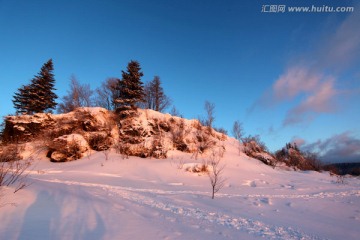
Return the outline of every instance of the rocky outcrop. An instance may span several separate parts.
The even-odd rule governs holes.
[[[181,118],[172,116],[168,114],[164,114],[151,110],[142,110],[140,109],[136,111],[132,110],[123,111],[119,123],[119,143],[122,148],[122,152],[128,155],[144,157],[166,158],[167,150],[176,150],[193,153],[197,152],[201,154],[213,147],[218,143],[226,139],[226,136],[213,130],[210,131],[207,127],[201,125],[198,120],[188,120]]]
[[[52,161],[56,162],[71,161],[83,157],[84,153],[89,150],[102,151],[111,147],[118,135],[118,129],[112,113],[102,108],[79,108],[74,111],[69,113],[56,115],[47,113],[40,113],[32,115],[8,116],[5,120],[5,125],[3,139],[3,143],[24,143],[36,140],[41,141],[49,149],[47,155]]]
[[[284,163],[288,166],[293,168],[295,170],[311,170],[320,171],[322,168],[321,163],[317,157],[317,155],[313,153],[301,151],[295,144],[288,143],[285,147],[275,153],[276,158],[279,162]]]
[[[88,150],[103,151],[113,147],[118,152],[127,155],[143,157],[166,158],[168,150],[177,150],[194,153],[202,154],[215,146],[220,142],[226,139],[226,136],[200,124],[198,120],[188,120],[157,112],[152,110],[135,109],[123,109],[115,113],[102,108],[81,108],[69,113],[56,115],[45,113],[32,115],[10,116],[6,117],[6,122],[4,138],[5,142],[18,142],[22,143],[36,140],[40,140],[49,148],[48,157],[55,162],[71,161],[83,157]]]
[[[33,115],[11,116],[7,116],[5,119],[5,126],[3,134],[3,142],[7,143],[16,142],[28,142],[32,140],[42,132],[47,129],[53,129],[55,125],[56,121],[51,114],[45,113],[38,113]]]
[[[259,160],[267,165],[274,166],[275,166],[277,161],[274,156],[266,151],[257,141],[253,140],[245,142],[244,143],[244,153],[248,156]]]
[[[49,151],[48,155],[49,155],[51,161],[56,162],[63,162],[72,161],[80,158],[84,156],[84,155],[90,148],[87,142],[83,136],[79,134],[71,134],[69,135],[65,135],[54,139],[50,145],[49,147]]]

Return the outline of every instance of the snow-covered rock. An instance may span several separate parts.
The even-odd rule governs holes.
[[[71,134],[69,135],[65,135],[54,139],[50,147],[51,156],[50,154],[51,161],[56,162],[63,162],[75,160],[80,158],[83,157],[84,153],[91,149],[90,148],[87,142],[82,135],[78,134]]]
[[[81,156],[74,154],[70,154],[66,149],[60,150],[64,147],[68,149],[69,145],[67,139],[71,136],[76,136],[77,140],[82,136],[79,153],[86,151],[82,146],[97,151],[101,151],[106,150],[112,146],[119,152],[127,155],[143,157],[166,158],[168,150],[179,150],[185,152],[203,154],[227,139],[225,135],[207,127],[201,125],[198,120],[189,120],[150,110],[138,109],[136,110],[128,109],[114,113],[102,108],[96,107],[94,108],[79,108],[72,112],[57,115],[46,113],[32,115],[10,116],[6,117],[6,122],[4,138],[4,142],[10,142],[14,140],[22,142],[27,142],[39,139],[43,140],[49,149],[49,156],[52,161],[68,161]]]
[[[273,156],[269,153],[254,140],[251,140],[251,141],[244,143],[244,153],[250,157],[257,159],[264,163],[268,165],[274,165],[277,160],[276,160],[274,156]]]

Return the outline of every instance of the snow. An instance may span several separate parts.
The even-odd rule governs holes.
[[[221,162],[225,166],[223,178],[226,178],[225,186],[211,200],[211,188],[208,176],[187,171],[186,168],[200,165],[209,158],[205,155],[199,155],[198,159],[194,159],[191,154],[174,151],[169,151],[167,159],[145,159],[134,157],[125,158],[112,151],[106,161],[104,153],[98,152],[76,161],[63,163],[52,163],[40,155],[29,171],[28,180],[31,185],[15,194],[8,188],[1,188],[2,197],[0,201],[0,239],[175,239],[358,239],[360,232],[360,178],[346,178],[346,184],[338,184],[335,178],[327,173],[287,171],[282,169],[273,169],[259,161],[238,153],[238,148],[233,139],[229,137],[224,143],[226,150]]]

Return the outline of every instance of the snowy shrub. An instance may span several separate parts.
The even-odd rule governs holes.
[[[180,120],[180,123],[177,123],[172,117],[170,120],[171,125],[170,129],[171,137],[173,144],[176,149],[180,151],[188,151],[188,147],[184,140],[186,136],[188,133],[185,128],[185,123],[183,119]]]
[[[25,180],[26,176],[25,172],[30,166],[32,161],[32,157],[28,157],[28,158],[24,160],[19,156],[21,149],[17,144],[13,144],[6,146],[2,146],[0,154],[0,186],[14,186],[15,188],[14,193],[24,188],[28,185]]]
[[[336,183],[341,184],[346,184],[345,180],[345,176],[343,175],[336,175]]]
[[[165,121],[160,121],[158,125],[159,125],[160,129],[161,129],[166,132],[169,132],[171,128],[170,128],[169,124]]]
[[[115,150],[117,154],[121,154],[123,159],[128,159],[131,152],[130,149],[130,144],[118,142],[114,145]]]
[[[99,133],[91,134],[89,137],[88,143],[91,148],[92,149],[96,151],[102,151],[106,150],[110,148],[112,144],[112,140],[110,136],[105,133],[101,133],[103,132]]]
[[[0,162],[8,162],[21,160],[22,158],[20,155],[20,153],[23,149],[23,147],[20,147],[19,144],[7,144],[9,145],[1,146],[0,147]]]
[[[110,159],[109,158],[110,150],[112,149],[109,148],[102,151],[103,155],[104,153],[105,159],[106,160]]]
[[[211,136],[202,131],[198,131],[196,134],[197,145],[199,153],[204,153],[205,151],[214,147],[216,143],[215,141],[211,139]]]
[[[202,154],[206,151],[215,147],[216,145],[216,143],[212,138],[209,131],[208,132],[208,127],[202,127],[199,122],[197,127],[196,125],[196,129],[194,141],[196,144],[196,150],[194,154],[196,160],[198,154]]]
[[[224,135],[228,135],[228,132],[225,128],[221,127],[214,127],[214,130],[218,132],[223,134]]]
[[[177,163],[177,169],[183,169],[185,163],[183,159],[181,158],[180,158]]]
[[[167,150],[164,143],[161,132],[160,134],[156,135],[152,141],[152,144],[150,152],[150,156],[159,159],[165,159],[167,156]]]
[[[259,135],[255,135],[255,136],[250,135],[247,137],[242,138],[243,143],[245,148],[245,151],[252,152],[268,152],[268,149],[263,141],[262,142]]]
[[[208,162],[204,162],[200,164],[200,163],[187,164],[183,164],[183,166],[185,169],[185,171],[195,173],[208,173],[209,171],[209,167],[207,163]]]

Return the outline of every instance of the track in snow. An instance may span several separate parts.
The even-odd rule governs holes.
[[[222,213],[208,211],[204,209],[178,206],[171,203],[165,203],[147,196],[142,195],[142,193],[148,193],[169,195],[176,194],[185,194],[189,193],[194,194],[198,194],[198,192],[184,191],[167,191],[156,189],[140,189],[128,187],[105,185],[107,184],[86,183],[82,182],[54,180],[48,180],[36,179],[42,181],[70,185],[99,188],[107,192],[108,195],[115,195],[134,203],[145,206],[172,213],[172,214],[207,222],[210,224],[216,224],[248,233],[259,237],[263,237],[269,239],[300,239],[304,240],[317,239],[324,239],[319,237],[306,234],[298,230],[292,228],[270,225],[263,222],[246,218],[230,216]],[[219,194],[219,196],[226,197],[258,197],[305,198],[318,198],[350,195],[359,195],[359,191],[351,191],[353,192],[334,193],[327,195],[323,193],[311,195],[239,195]]]

